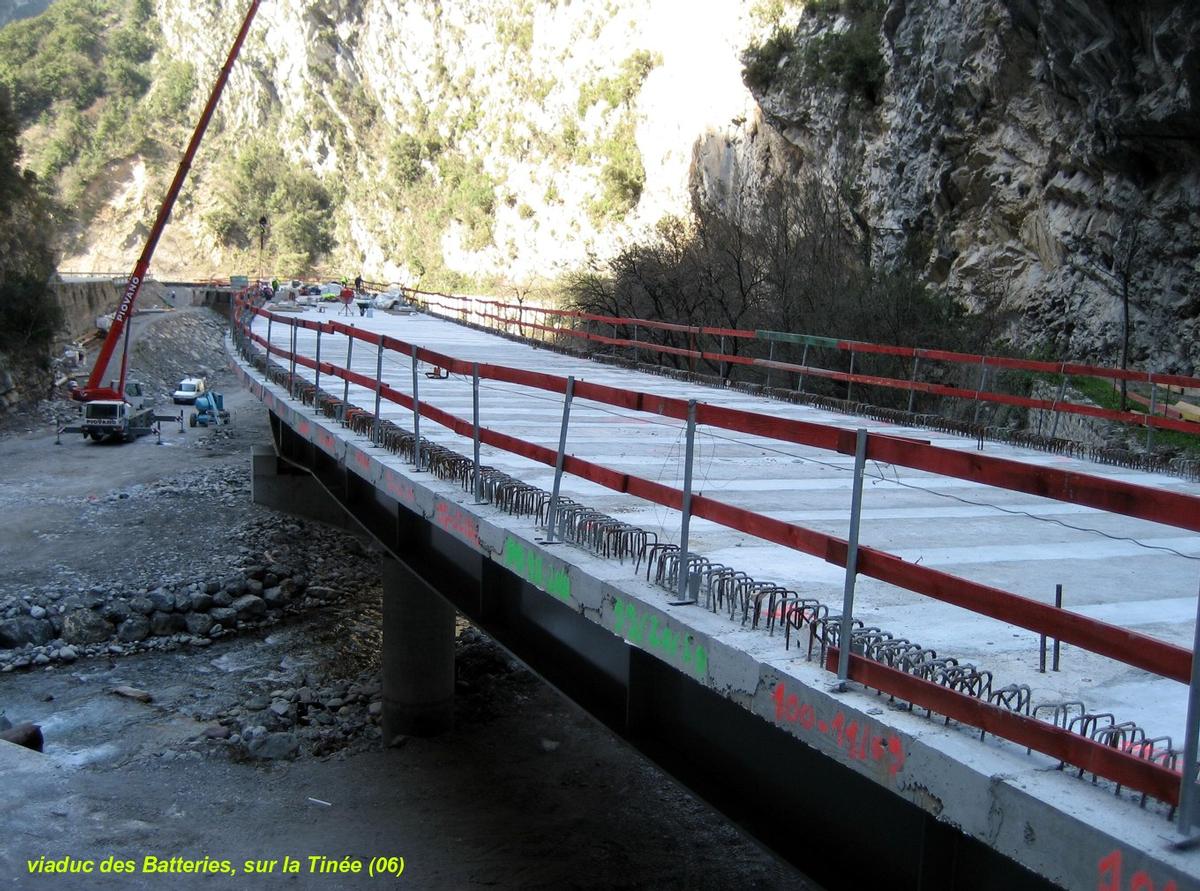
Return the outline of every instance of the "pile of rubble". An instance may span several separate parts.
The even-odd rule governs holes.
[[[189,645],[201,648],[220,638],[273,625],[285,617],[328,605],[378,587],[378,577],[361,564],[362,547],[344,534],[298,520],[269,518],[249,521],[234,530],[234,537],[253,541],[271,528],[279,538],[270,549],[239,548],[238,567],[221,567],[205,561],[206,577],[162,579],[156,584],[131,585],[128,579],[80,589],[53,588],[0,598],[0,672],[74,661],[83,656],[117,655]],[[306,543],[285,560],[277,558],[290,539]]]

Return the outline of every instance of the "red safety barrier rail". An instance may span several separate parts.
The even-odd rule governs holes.
[[[853,384],[860,384],[982,402],[1087,416],[1119,423],[1200,435],[1200,426],[1161,405],[1161,415],[1109,409],[1057,399],[1051,400],[1013,395],[979,388],[971,389],[917,381],[915,375],[908,379],[829,370],[817,366],[697,349],[701,336],[787,343],[857,353],[967,365],[980,369],[981,379],[989,370],[1005,370],[1139,382],[1157,386],[1200,388],[1200,378],[1062,362],[1051,362],[878,344],[769,331],[696,326],[516,304],[486,299],[411,290],[427,307],[440,309],[462,321],[481,319],[494,322],[507,330],[513,326],[557,337],[568,337],[606,345],[729,365],[742,365]],[[600,335],[567,325],[549,325],[549,319],[574,320],[634,329],[635,338]],[[636,331],[643,329],[687,334],[692,347],[686,348],[636,339]],[[488,307],[516,313],[517,317],[488,311]],[[542,313],[542,323],[536,322],[536,313]]]
[[[1193,654],[1185,648],[1111,624],[1056,608],[1032,599],[911,562],[880,550],[859,546],[857,571],[886,583],[1033,631],[1179,682],[1189,683]],[[1200,497],[979,454],[965,453],[906,438],[869,433],[866,454],[871,459],[1157,522],[1194,532],[1200,530]],[[872,661],[854,677],[864,683],[1061,759],[1172,803],[1178,798],[1178,777],[1173,791],[1163,785],[1162,766],[1133,757],[1113,759],[1101,751],[1111,748],[1074,734],[1065,749],[1060,734],[1036,731],[1046,723],[1027,717],[1015,722],[1011,711],[957,694],[901,672],[881,671]],[[563,394],[567,383],[564,377],[485,363],[474,363],[346,324],[291,318],[254,307],[251,312],[288,327],[342,335],[467,376],[477,369],[480,378]],[[846,540],[705,497],[692,495],[692,514],[845,567],[849,550]],[[696,408],[696,423],[853,455],[856,433],[833,426],[702,404]],[[563,470],[579,478],[677,510],[682,507],[682,490],[568,455]],[[616,407],[684,420],[688,414],[687,400],[576,381],[573,396]],[[557,451],[484,427],[479,434],[482,443],[552,466],[556,463]],[[381,398],[412,410],[412,397],[369,376],[323,361],[319,372],[380,393]],[[421,400],[420,414],[462,436],[471,437],[473,424]],[[276,345],[245,327],[246,333],[271,354],[315,370],[315,360]]]

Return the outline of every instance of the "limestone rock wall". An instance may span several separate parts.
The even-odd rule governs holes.
[[[877,105],[868,108],[835,89],[784,82],[757,96],[769,121],[793,145],[801,163],[821,169],[832,179],[849,176],[880,257],[916,256],[928,278],[979,305],[990,299],[1014,312],[1013,331],[1019,341],[1060,354],[1114,364],[1119,360],[1123,297],[1130,302],[1132,363],[1155,369],[1193,372],[1200,360],[1200,22],[1193,3],[1160,1],[1132,4],[1108,0],[891,0],[878,38],[888,72]],[[800,30],[800,51],[838,25]]]

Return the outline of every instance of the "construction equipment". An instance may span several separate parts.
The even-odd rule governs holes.
[[[230,412],[223,407],[223,394],[209,391],[198,397],[194,402],[195,409],[189,417],[189,426],[194,427],[200,426],[205,427],[230,423]]]
[[[177,169],[175,176],[161,205],[142,252],[128,280],[87,383],[72,392],[72,397],[83,403],[84,424],[69,429],[82,431],[94,439],[115,438],[130,441],[141,433],[150,432],[154,421],[161,418],[140,404],[141,387],[137,387],[139,400],[138,405],[131,401],[133,385],[126,382],[129,353],[129,320],[158,242],[228,78],[261,1],[253,0],[211,92],[208,100]],[[123,338],[124,343],[119,376],[106,387],[101,385],[118,342]]]
[[[182,433],[182,415],[157,415],[141,383],[128,380],[119,398],[109,399],[93,399],[85,402],[82,407],[82,419],[80,424],[63,426],[57,430],[56,444],[61,444],[61,434],[76,432],[97,442],[108,440],[132,442],[139,436],[151,433],[160,433],[159,421],[179,421]],[[110,387],[115,394],[117,382],[113,381]]]

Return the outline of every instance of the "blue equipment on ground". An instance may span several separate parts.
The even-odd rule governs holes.
[[[229,423],[230,417],[229,411],[223,408],[223,395],[210,391],[199,396],[194,403],[195,411],[190,415],[189,422],[190,427],[202,426],[206,427]]]

